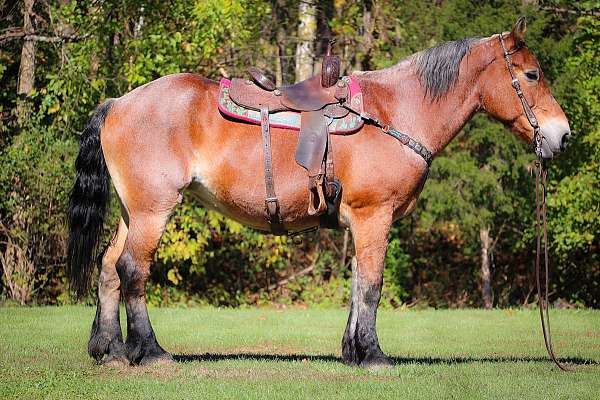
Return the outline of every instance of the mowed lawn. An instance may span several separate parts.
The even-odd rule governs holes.
[[[378,326],[382,348],[397,361],[397,365],[391,369],[372,371],[346,366],[339,361],[341,339],[347,316],[345,310],[295,309],[151,309],[150,314],[160,343],[177,357],[178,363],[168,366],[110,368],[95,365],[85,351],[94,308],[72,305],[67,307],[0,308],[0,399],[74,398],[97,399],[176,399],[315,398],[406,399],[410,398],[593,399],[600,399],[600,312],[584,310],[554,310],[551,314],[556,349],[559,357],[571,359],[574,372],[562,373],[548,361],[540,332],[537,310],[509,310],[379,311]]]

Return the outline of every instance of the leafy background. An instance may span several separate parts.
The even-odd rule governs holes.
[[[34,6],[36,31],[52,36],[68,35],[74,39],[37,43],[35,87],[27,96],[16,96],[22,40],[0,40],[0,254],[2,281],[1,300],[27,303],[62,304],[72,302],[64,272],[66,227],[64,213],[73,177],[78,135],[96,105],[106,98],[120,96],[135,87],[169,73],[190,71],[216,79],[223,75],[240,77],[249,64],[274,72],[279,56],[284,81],[293,82],[299,0],[183,0],[55,1],[37,0]],[[438,0],[434,1],[368,0],[330,0],[319,2],[317,54],[322,54],[328,37],[336,36],[345,71],[384,68],[415,52],[444,41],[508,31],[519,15],[528,16],[527,43],[538,57],[556,98],[566,111],[575,134],[569,152],[551,165],[548,202],[553,274],[551,296],[558,305],[600,307],[600,263],[598,256],[600,230],[600,76],[598,1]],[[482,305],[480,270],[480,230],[488,229],[492,238],[491,259],[494,304],[503,307],[533,303],[533,204],[531,151],[502,126],[479,114],[435,161],[415,213],[393,226],[386,261],[383,306],[461,307]],[[343,232],[322,231],[297,243],[291,239],[261,235],[186,199],[173,216],[156,254],[147,299],[154,305],[212,304],[221,306],[280,305],[338,306],[347,304],[352,243]],[[0,32],[23,25],[22,1],[0,0]],[[108,240],[119,215],[114,201],[104,237]]]

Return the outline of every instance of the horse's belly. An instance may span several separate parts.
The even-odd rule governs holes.
[[[244,208],[219,196],[202,183],[194,180],[189,186],[186,191],[206,208],[210,210],[218,212],[225,216],[252,228],[262,230],[268,231],[269,229],[267,222],[260,214],[263,210],[259,210],[257,206],[246,204]]]

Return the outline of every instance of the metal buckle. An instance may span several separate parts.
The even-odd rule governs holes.
[[[266,204],[267,208],[270,203],[275,203],[275,204],[278,210],[279,206],[278,198],[267,198],[265,201],[265,206]]]
[[[541,135],[539,127],[535,127],[537,128],[534,128],[534,151],[537,157],[540,159],[542,158],[542,135]]]
[[[276,198],[267,198],[265,201],[265,206],[269,220],[269,222],[281,222],[279,216],[279,208],[280,210],[278,199]],[[271,218],[273,217],[277,217],[278,221],[272,221]],[[270,206],[274,203],[274,209]]]

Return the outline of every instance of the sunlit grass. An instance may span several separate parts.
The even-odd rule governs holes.
[[[382,348],[396,360],[397,366],[389,370],[369,371],[343,365],[339,360],[340,343],[347,316],[344,310],[255,309],[239,310],[202,308],[186,309],[150,309],[150,315],[162,346],[177,355],[178,363],[171,366],[135,367],[112,369],[95,365],[86,353],[86,345],[94,309],[87,307],[61,307],[57,308],[0,308],[0,398],[104,398],[108,399],[151,398],[394,398],[540,398],[596,398],[600,392],[600,311],[564,310],[551,312],[555,344],[559,357],[575,360],[574,373],[560,373],[547,359],[539,330],[536,310],[512,310],[380,311],[378,327]]]

